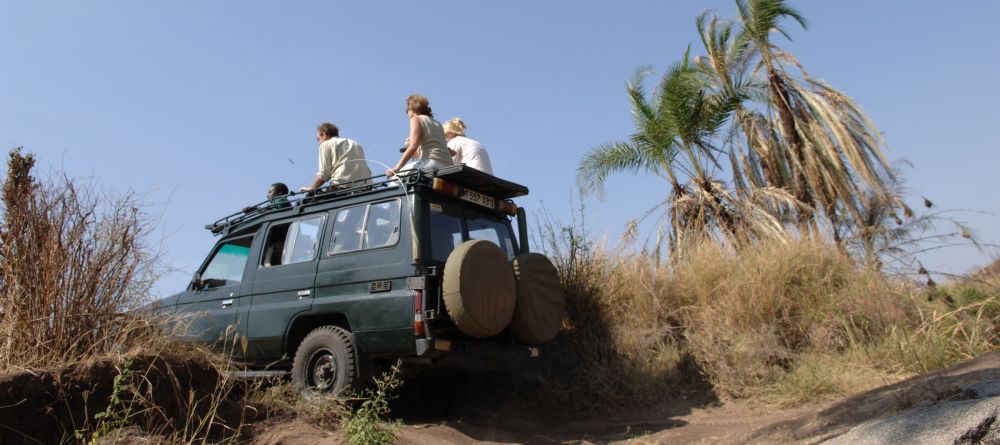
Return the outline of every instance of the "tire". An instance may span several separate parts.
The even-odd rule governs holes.
[[[358,380],[358,357],[352,334],[348,331],[336,326],[322,326],[311,331],[300,344],[294,356],[292,371],[292,383],[307,399],[322,396],[340,396],[347,390],[353,390]]]
[[[492,242],[484,240],[469,240],[456,247],[447,259],[443,274],[443,296],[446,308],[450,316],[459,330],[467,335],[478,338],[490,337],[503,331],[509,324],[514,312],[516,297],[516,283],[505,253]]]
[[[517,282],[517,302],[515,312],[510,325],[510,330],[518,340],[528,344],[537,345],[551,341],[558,333],[562,325],[565,309],[565,298],[557,269],[546,256],[536,253],[526,253],[516,257],[511,263]]]

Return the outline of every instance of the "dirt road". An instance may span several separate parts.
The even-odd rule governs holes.
[[[399,443],[424,444],[526,443],[531,444],[638,443],[787,443],[810,444],[839,436],[872,419],[883,419],[903,411],[907,413],[983,400],[988,406],[982,421],[971,419],[978,429],[967,442],[974,443],[989,434],[1000,435],[996,420],[1000,415],[1000,351],[995,351],[945,370],[897,382],[840,400],[791,409],[756,406],[741,402],[719,402],[708,388],[681,393],[655,407],[601,415],[572,414],[584,407],[540,408],[538,403],[496,402],[505,398],[490,396],[489,385],[483,382],[464,383],[465,391],[451,394],[435,390],[434,385],[458,386],[450,379],[427,382],[406,380],[405,390],[392,409],[402,424],[397,437]],[[54,423],[66,416],[78,423],[100,409],[88,405],[109,395],[114,367],[112,362],[100,361],[66,368],[57,373],[18,373],[0,380],[0,427],[0,441],[14,443],[47,443],[46,433],[60,433]],[[239,415],[238,405],[228,401],[218,407],[220,413],[250,422],[244,438],[258,445],[345,443],[342,435],[295,420],[259,419]],[[202,383],[206,388],[151,385],[165,390],[152,393],[160,406],[173,407],[189,391],[210,392],[218,376],[207,363],[157,361],[151,369],[170,372],[149,373],[143,379]],[[149,421],[166,425],[184,418],[180,410],[155,411]],[[986,382],[996,394],[976,396],[969,385]],[[37,415],[45,404],[60,408],[45,415]],[[868,428],[869,424],[850,432],[853,438]],[[127,443],[149,443],[148,437]],[[585,395],[581,395],[579,403],[587,403]],[[998,402],[995,409],[987,403]]]
[[[839,435],[864,422],[902,411],[960,397],[962,388],[974,383],[1000,379],[1000,351],[996,351],[940,372],[909,379],[843,399],[814,406],[786,409],[750,406],[742,402],[714,403],[704,397],[683,398],[665,403],[661,407],[610,416],[582,416],[576,419],[561,418],[557,413],[547,413],[511,406],[488,410],[474,408],[462,413],[452,413],[452,417],[434,422],[409,422],[402,428],[399,437],[401,443],[422,444],[519,443],[760,443],[816,443]]]

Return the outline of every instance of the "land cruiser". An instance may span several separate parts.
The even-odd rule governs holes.
[[[528,194],[528,188],[461,165],[432,171],[403,172],[395,178],[376,177],[346,185],[332,186],[265,202],[223,218],[205,227],[220,238],[185,291],[157,303],[160,310],[178,314],[177,335],[184,340],[210,343],[229,352],[258,372],[290,373],[294,383],[308,393],[338,393],[361,382],[362,369],[374,362],[398,359],[432,365],[473,345],[489,342],[528,346],[550,341],[560,329],[565,303],[556,270],[546,256],[529,252],[525,212],[510,199]],[[518,236],[513,232],[512,219],[517,218]]]

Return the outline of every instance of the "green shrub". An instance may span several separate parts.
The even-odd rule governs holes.
[[[393,392],[403,384],[398,376],[401,363],[397,362],[388,373],[384,374],[380,379],[375,379],[375,389],[366,389],[362,394],[360,406],[343,420],[342,427],[349,443],[353,445],[378,445],[391,444],[395,442],[395,433],[399,425],[398,421],[394,422],[388,422],[384,419],[390,413],[389,402],[394,396]]]

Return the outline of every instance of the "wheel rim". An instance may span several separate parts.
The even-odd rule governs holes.
[[[323,393],[331,391],[335,386],[337,379],[337,363],[336,358],[329,350],[322,350],[314,353],[310,359],[309,366],[307,370],[307,384],[309,388],[318,393]]]

